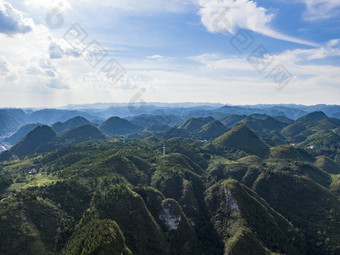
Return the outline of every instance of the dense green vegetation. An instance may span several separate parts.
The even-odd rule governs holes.
[[[65,248],[62,254],[75,255],[82,254],[86,255],[99,254],[126,255],[132,255],[131,251],[126,247],[125,243],[125,239],[118,225],[114,221],[106,219],[107,220],[93,220],[85,224],[77,229],[72,236],[69,242]]]
[[[214,151],[221,151],[225,150],[230,151],[235,150],[239,150],[251,155],[256,155],[262,158],[266,158],[269,154],[269,150],[268,146],[264,143],[248,128],[243,124],[239,124],[224,134],[214,140],[208,147],[212,147]]]
[[[335,255],[340,254],[340,183],[339,151],[336,128],[338,121],[316,112],[301,118],[295,122],[280,118],[269,118],[263,115],[243,116],[230,116],[224,119],[225,123],[241,122],[229,130],[220,121],[209,118],[193,118],[168,131],[144,136],[131,136],[115,131],[125,121],[115,118],[98,127],[87,124],[76,127],[67,124],[85,120],[77,118],[65,123],[71,129],[58,134],[48,126],[39,126],[27,135],[9,151],[0,154],[0,254],[129,254],[148,255],[153,254],[172,255],[193,254],[211,255],[258,254]],[[145,128],[166,122],[160,117],[153,117],[149,122],[146,115],[130,121],[127,127],[141,129],[137,123]],[[281,137],[268,145],[267,140],[273,140],[272,131]],[[104,130],[114,136],[109,137],[102,134]],[[167,154],[163,157],[163,145]],[[172,117],[171,122],[180,121]]]
[[[210,140],[216,138],[225,133],[228,129],[228,128],[223,125],[220,121],[216,120],[214,120],[202,126],[197,132],[197,138],[205,140]]]

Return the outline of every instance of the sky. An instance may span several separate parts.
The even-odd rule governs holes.
[[[146,0],[49,0],[0,0],[0,107],[58,107],[70,104],[86,104],[102,102],[209,102],[238,105],[291,103],[312,105],[317,104],[340,104],[340,0]]]

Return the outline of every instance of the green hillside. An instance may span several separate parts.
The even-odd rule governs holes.
[[[27,155],[35,153],[43,152],[47,151],[46,144],[51,141],[56,137],[56,134],[50,127],[46,126],[39,126],[32,131],[19,142],[14,146],[10,149],[11,153],[20,157],[21,156]],[[53,145],[50,146],[53,147]]]
[[[288,219],[296,227],[300,229],[305,237],[307,245],[307,254],[335,254],[339,251],[340,235],[340,206],[339,201],[330,191],[308,179],[301,177],[293,176],[289,174],[273,173],[261,174],[254,184],[254,189],[258,195],[265,199],[274,209]]]
[[[246,115],[229,115],[231,116],[227,116],[221,119],[220,118],[221,123],[223,123],[226,127],[231,128],[241,121],[247,117]]]
[[[297,145],[301,147],[309,149],[309,151],[315,155],[322,155],[327,156],[334,160],[338,162],[340,161],[340,136],[331,130],[320,130],[309,136],[302,142]]]
[[[72,255],[85,254],[83,255],[101,254],[124,255],[132,255],[131,251],[126,247],[125,243],[125,239],[118,225],[114,221],[106,219],[107,220],[93,220],[81,227],[80,227],[75,231],[70,240],[64,249],[62,254]]]
[[[313,156],[306,151],[302,149],[289,145],[279,145],[281,146],[272,147],[271,150],[270,155],[270,159],[277,160],[287,160],[300,161],[304,161],[311,162],[315,160]]]
[[[105,139],[105,137],[101,131],[95,127],[91,125],[84,125],[70,130],[63,134],[62,138],[65,139],[74,139],[79,141],[83,140],[87,141],[85,140],[97,139],[95,140],[101,139]]]
[[[233,179],[228,181],[224,181],[214,185],[206,191],[206,201],[211,212],[214,225],[220,237],[225,240],[225,254],[269,254],[273,253],[286,254],[304,254],[304,242],[290,223],[279,214],[274,211],[266,202],[261,199],[253,192]]]
[[[158,135],[157,136],[164,139],[168,139],[181,137],[186,138],[191,136],[191,135],[187,130],[183,129],[175,128],[171,128],[171,129],[165,132],[166,133],[161,133]]]
[[[50,127],[58,133],[63,133],[69,130],[85,125],[91,125],[91,122],[84,118],[80,116],[78,116],[68,120],[65,122],[57,122]]]
[[[315,113],[292,123],[301,125],[304,130],[301,137],[307,135],[303,141],[294,145],[276,144],[271,136],[259,136],[242,122],[229,130],[219,121],[214,120],[201,126],[195,133],[175,127],[169,131],[151,134],[147,137],[129,136],[128,132],[138,132],[141,128],[121,118],[112,118],[104,122],[99,129],[91,125],[80,126],[58,135],[49,126],[39,126],[27,135],[9,151],[0,153],[0,192],[0,254],[23,254],[27,255],[46,254],[99,254],[148,255],[152,254],[173,255],[271,255],[278,254],[335,255],[340,253],[340,171],[337,159],[339,148],[335,128],[338,122],[320,113]],[[250,117],[260,128],[256,131],[268,134],[273,131],[280,132],[288,127],[269,125],[268,132],[260,131],[266,121],[280,123],[261,114]],[[212,141],[206,141],[197,134],[215,135],[223,129],[223,133]],[[106,128],[114,133],[107,137],[102,133]],[[263,141],[264,137],[276,145],[270,147]],[[138,121],[146,121],[144,117]]]
[[[177,128],[182,129],[183,129],[189,132],[193,132],[197,131],[204,125],[214,120],[212,117],[207,117],[205,118],[191,118],[186,121],[183,123]]]
[[[340,164],[335,162],[327,157],[323,156],[320,156],[316,157],[315,165],[324,171],[331,174],[340,174]]]
[[[214,139],[218,137],[224,133],[229,129],[220,122],[221,121],[215,120],[204,125],[196,132],[196,136],[200,139],[205,139],[209,140]]]
[[[322,120],[327,119],[328,116],[324,113],[321,111],[315,111],[317,112],[313,112],[306,115],[298,119],[297,122],[311,122],[318,121]]]
[[[240,150],[252,155],[256,155],[262,158],[269,156],[269,148],[251,131],[243,124],[239,124],[224,134],[214,140],[212,144],[217,150]]]
[[[305,140],[309,136],[319,131],[327,131],[338,128],[340,125],[340,120],[335,119],[327,117],[323,112],[314,112],[302,117],[290,125],[282,129],[281,133],[288,138],[293,142],[301,142]]]
[[[255,114],[249,116],[242,120],[242,124],[243,123],[249,128],[255,132],[265,132],[271,130],[280,130],[287,126],[287,123],[278,120],[272,117],[265,115],[261,115]]]
[[[28,124],[22,127],[15,133],[9,137],[5,139],[3,140],[11,144],[16,144],[18,142],[29,133],[39,126],[41,126],[41,125],[37,123],[35,124]]]
[[[143,130],[143,128],[128,121],[124,119],[117,117],[112,117],[110,118],[99,125],[99,129],[103,132],[108,135],[126,135],[136,133],[142,130]]]

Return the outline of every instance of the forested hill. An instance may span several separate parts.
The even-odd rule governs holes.
[[[12,148],[0,154],[0,254],[85,254],[130,254],[143,255],[158,254],[171,255],[184,254],[225,255],[288,254],[333,255],[340,254],[340,192],[339,121],[320,112],[303,115],[296,120],[259,114],[225,116],[219,119],[212,117],[192,117],[182,120],[170,117],[171,122],[165,118],[145,116],[128,120],[115,117],[97,124],[81,117],[52,126],[39,124],[30,131],[28,127],[21,130],[20,134],[27,132]]]

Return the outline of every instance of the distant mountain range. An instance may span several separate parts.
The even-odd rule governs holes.
[[[203,103],[180,103],[176,104],[154,103],[150,103],[145,106],[145,111],[139,118],[137,113],[131,112],[128,104],[114,104],[82,105],[66,107],[63,109],[43,109],[39,110],[31,109],[0,109],[0,136],[7,136],[17,131],[23,126],[27,124],[38,123],[49,125],[58,122],[64,122],[74,117],[80,116],[94,123],[100,123],[113,116],[116,116],[130,120],[135,124],[143,126],[148,125],[152,122],[148,123],[143,122],[143,116],[167,116],[169,122],[162,121],[165,125],[172,126],[193,117],[212,117],[216,119],[221,120],[224,125],[228,126],[228,119],[222,120],[231,115],[240,115],[263,114],[274,117],[282,118],[285,117],[289,119],[295,120],[309,113],[317,111],[322,111],[330,117],[340,118],[340,105],[323,105],[307,106],[290,104],[288,105],[263,105],[237,106]],[[158,121],[154,118],[153,125],[159,125]]]

